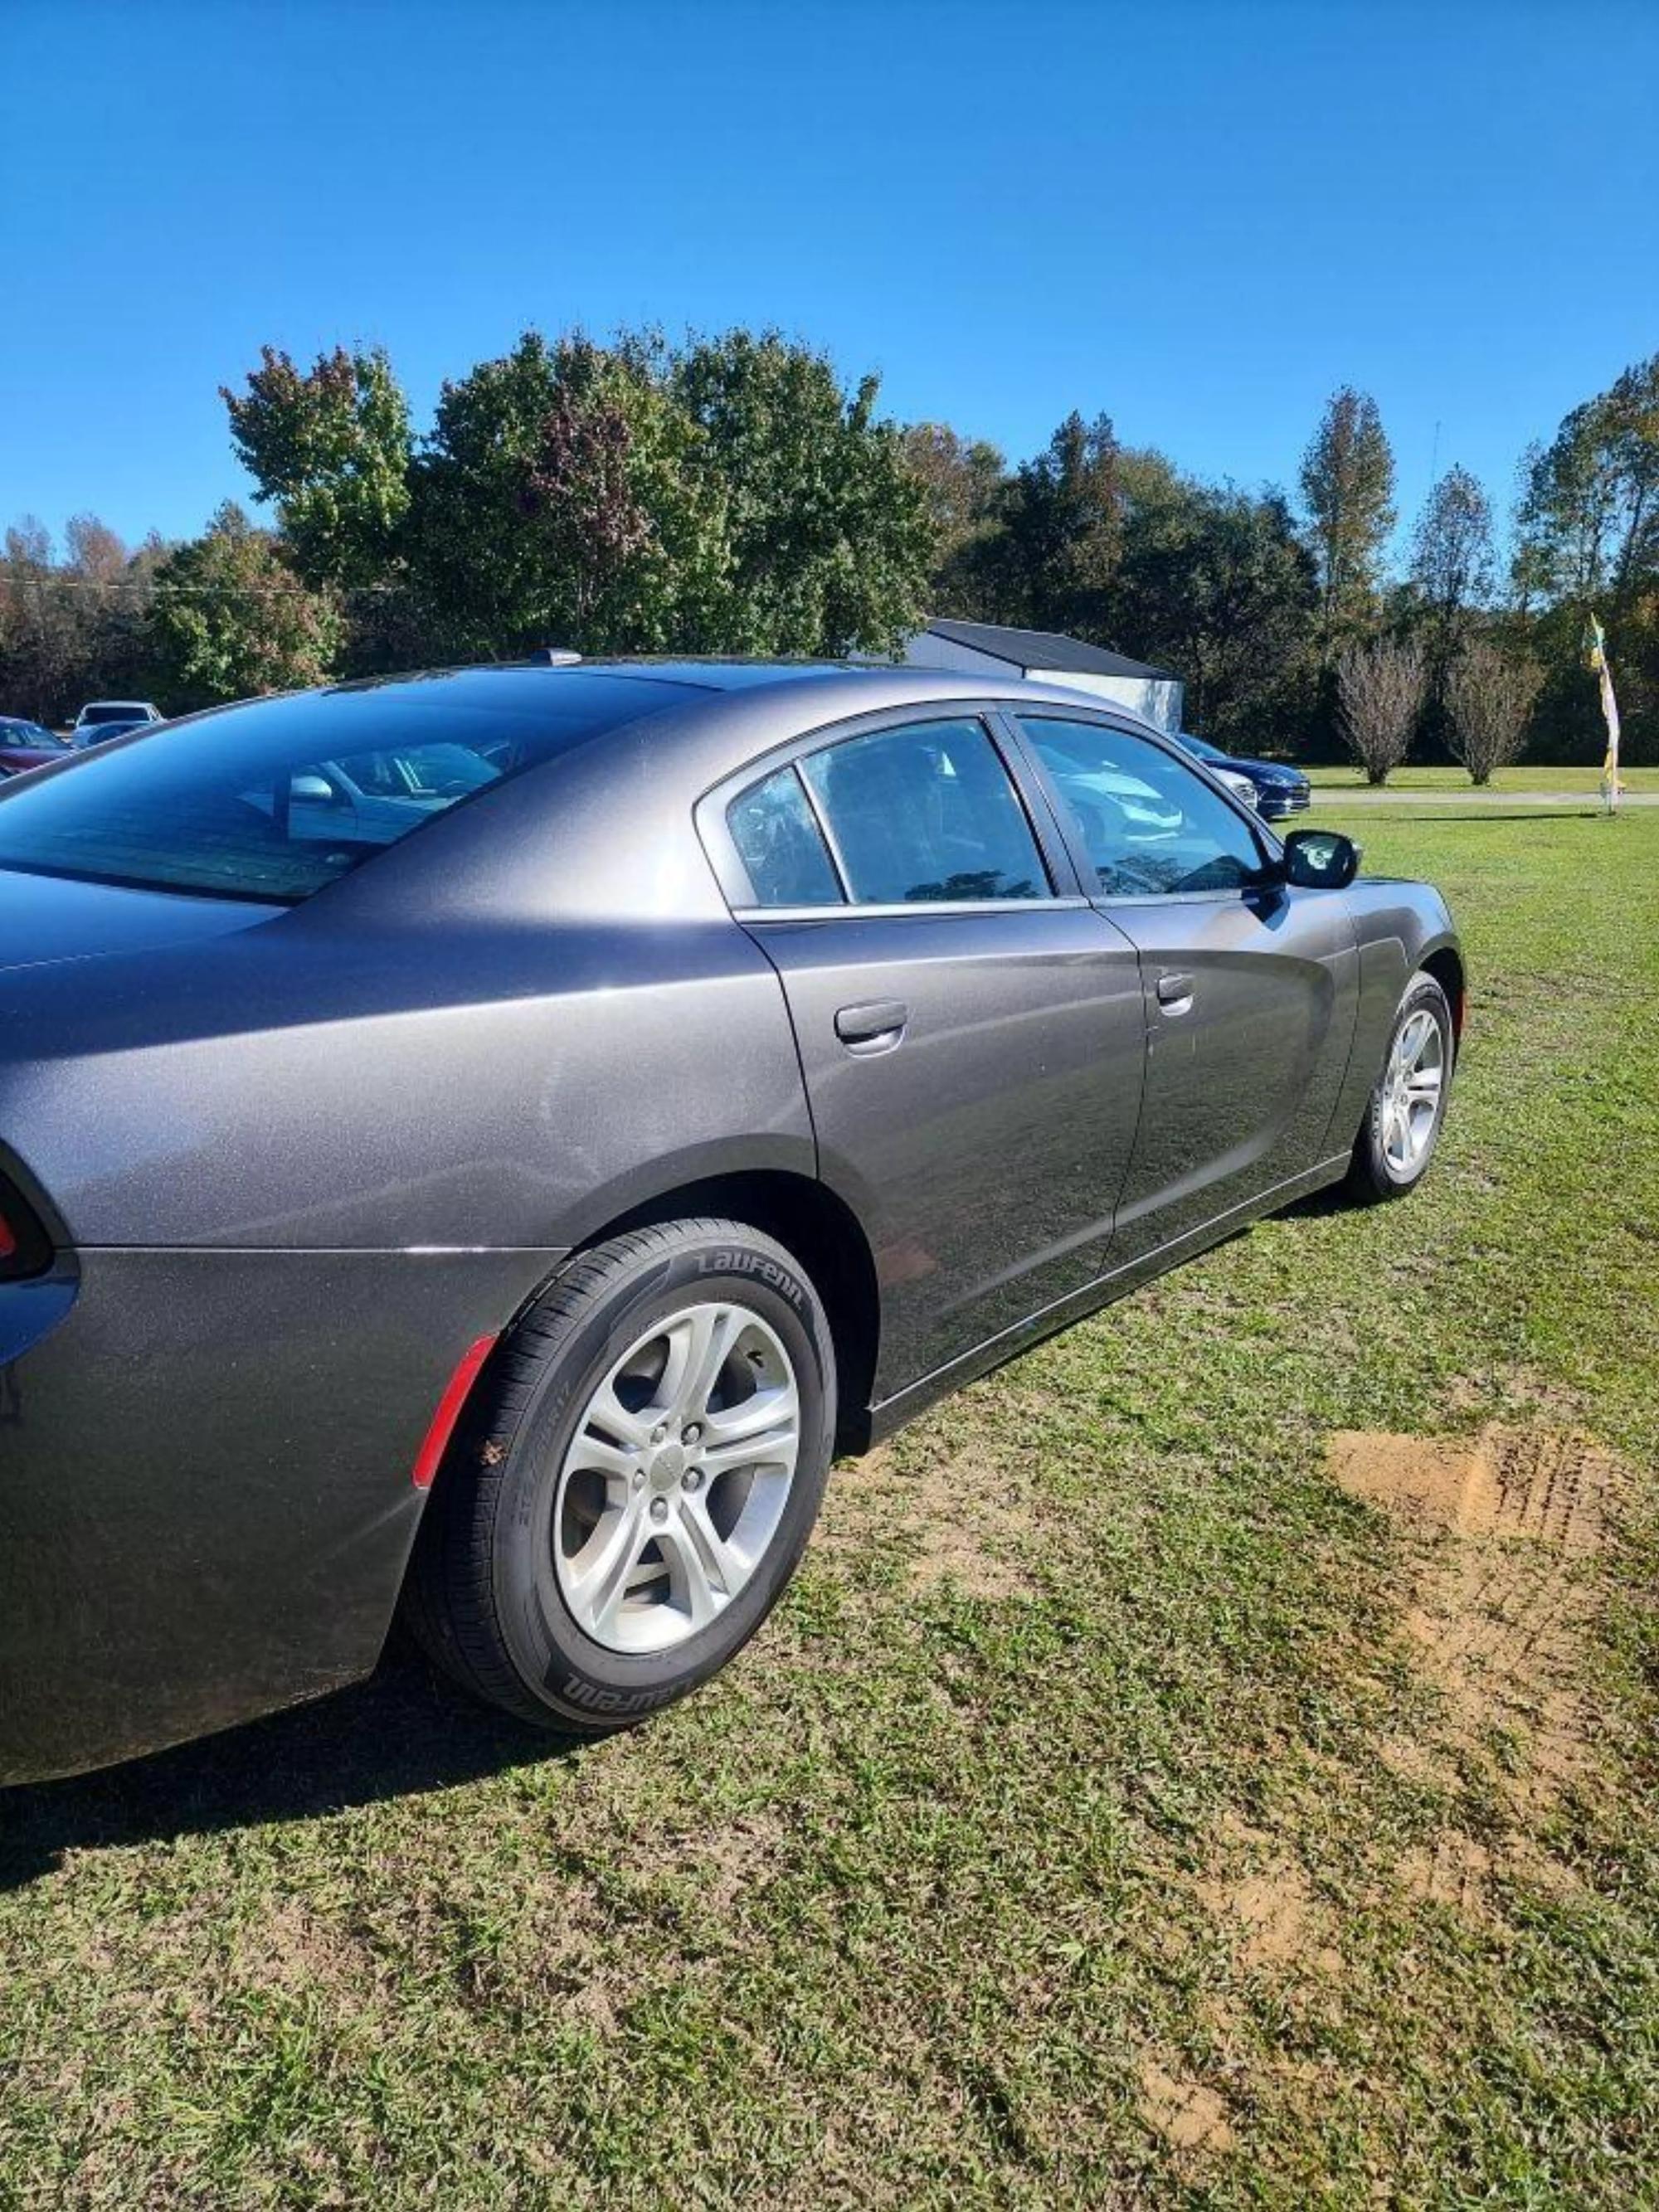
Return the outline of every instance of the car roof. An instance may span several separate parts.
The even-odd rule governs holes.
[[[532,704],[537,687],[550,682],[570,683],[594,678],[620,678],[678,687],[689,693],[755,694],[811,690],[836,703],[833,711],[852,714],[912,700],[1047,699],[1135,716],[1132,709],[1106,696],[1032,678],[966,670],[923,668],[873,660],[641,655],[543,663],[533,660],[472,665],[351,679],[327,690],[349,690],[481,681],[512,685],[516,706]]]
[[[314,698],[388,691],[440,709],[446,692],[486,713],[498,697],[503,718],[532,716],[550,687],[616,686],[616,716],[542,763],[448,811],[296,908],[321,925],[349,908],[368,922],[407,914],[413,903],[434,923],[442,913],[603,912],[637,921],[646,910],[680,915],[712,897],[721,917],[726,911],[689,825],[699,798],[801,739],[896,710],[995,703],[1113,718],[1137,729],[1147,726],[1115,701],[1027,678],[869,662],[647,658],[481,665],[351,680],[311,695]],[[657,854],[651,865],[620,868],[610,824],[627,819],[635,854]],[[428,732],[415,737],[426,715],[409,716],[404,729],[417,743],[441,734],[441,712]],[[557,837],[560,867],[548,867],[548,838]],[[377,743],[398,744],[389,730]]]

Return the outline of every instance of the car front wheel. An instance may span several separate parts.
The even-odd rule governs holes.
[[[1377,1202],[1405,1196],[1422,1180],[1434,1156],[1443,1127],[1455,1061],[1454,1027],[1449,1001],[1439,982],[1424,969],[1412,977],[1397,1011],[1381,1070],[1357,1139],[1346,1187],[1361,1202]]]
[[[544,1293],[487,1368],[445,1463],[422,1525],[407,1595],[410,1622],[430,1652],[469,1689],[522,1717],[563,1730],[599,1733],[642,1717],[706,1681],[753,1635],[787,1584],[815,1521],[831,1455],[836,1392],[833,1344],[821,1299],[791,1255],[769,1237],[733,1221],[687,1220],[624,1234],[581,1255]]]

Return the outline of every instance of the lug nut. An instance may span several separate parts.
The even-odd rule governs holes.
[[[668,1511],[667,1500],[659,1497],[652,1501],[650,1513],[653,1522],[659,1523],[666,1520]]]
[[[694,1422],[685,1427],[682,1434],[682,1443],[687,1446],[694,1445],[701,1439],[702,1430],[699,1425]]]
[[[659,1444],[665,1437],[667,1431],[667,1424],[660,1424],[652,1431],[652,1443]]]
[[[642,1489],[647,1480],[643,1468],[635,1468],[632,1479],[632,1486],[635,1491]]]
[[[693,1468],[686,1470],[683,1477],[683,1487],[689,1492],[694,1492],[702,1486],[702,1474],[701,1468]]]

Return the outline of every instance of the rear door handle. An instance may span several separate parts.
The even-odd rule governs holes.
[[[1194,989],[1194,979],[1191,974],[1170,970],[1159,975],[1155,988],[1159,1006],[1171,1014],[1185,1013],[1192,1006]]]
[[[840,1008],[835,1017],[836,1034],[852,1053],[866,1054],[890,1049],[901,1043],[908,1018],[908,1007],[902,1002],[894,1000],[857,1004]]]

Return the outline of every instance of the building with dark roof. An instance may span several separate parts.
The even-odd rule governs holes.
[[[910,665],[999,675],[1035,675],[1124,705],[1158,727],[1173,732],[1182,726],[1183,684],[1171,672],[1063,635],[981,623],[938,618],[909,639],[901,657]]]

